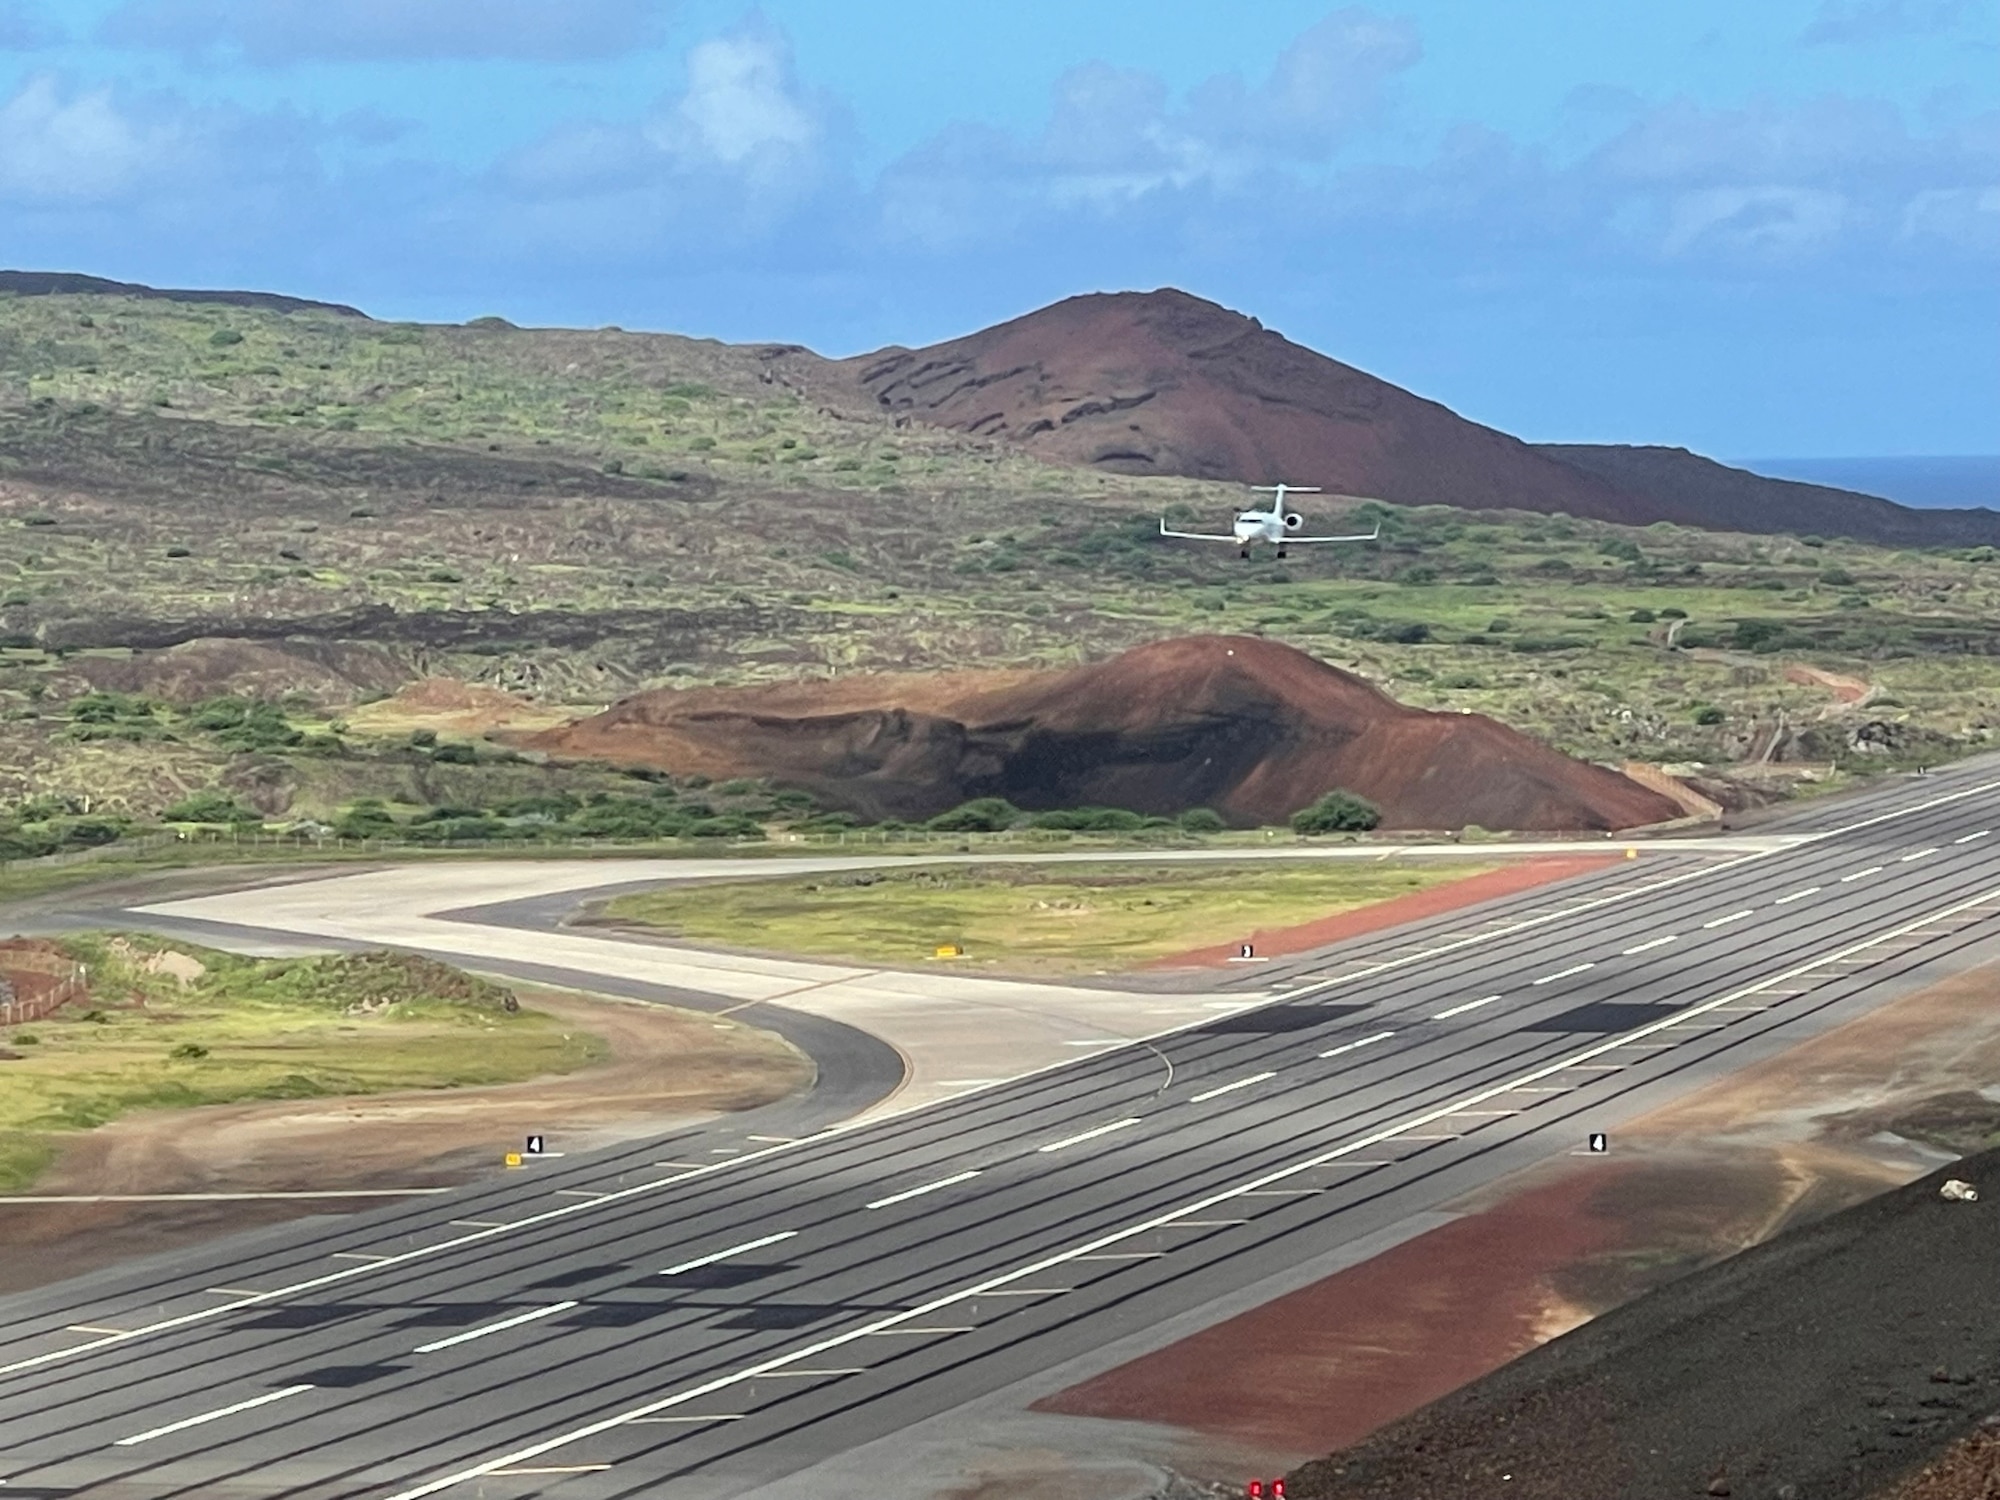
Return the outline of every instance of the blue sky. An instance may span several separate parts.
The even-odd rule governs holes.
[[[1670,442],[1721,455],[2000,452],[2000,0],[1512,0],[1329,6],[1321,1],[951,4],[910,0],[563,0],[0,0],[0,263],[174,284],[250,286],[355,302],[379,316],[621,326],[805,343],[834,354],[947,337],[1079,291],[1174,284],[1246,311],[1301,341],[1530,439]]]

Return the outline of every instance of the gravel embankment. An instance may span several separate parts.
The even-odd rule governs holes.
[[[1296,1500],[1654,1500],[1727,1495],[1743,1500],[1812,1500],[1889,1495],[2000,1409],[2000,1151],[1989,1151],[1762,1245],[1615,1310],[1292,1477]],[[1977,1476],[1954,1488],[1940,1475],[1934,1487],[1907,1490],[1907,1500],[2000,1496]],[[1977,1203],[1945,1202],[1938,1188],[1953,1176],[1980,1187]],[[1991,1444],[1974,1439],[1965,1462],[1992,1471]]]

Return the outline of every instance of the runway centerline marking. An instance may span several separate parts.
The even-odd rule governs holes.
[[[1449,1008],[1434,1015],[1431,1019],[1438,1020],[1448,1019],[1466,1013],[1497,1001],[1504,997],[1499,994],[1494,994]]]
[[[1204,1102],[1228,1093],[1266,1081],[1276,1076],[1275,1071],[1268,1071],[1247,1076],[1191,1096],[1189,1102],[1194,1103]]]
[[[1142,1122],[1139,1117],[1127,1117],[1036,1148],[1041,1153],[1050,1153],[1060,1151],[1077,1144],[1137,1125]]]
[[[432,1353],[494,1334],[569,1310],[580,1305],[576,1300],[569,1300],[529,1310],[520,1314],[416,1347],[412,1352],[418,1354]]]
[[[1668,934],[1631,946],[1621,951],[1621,956],[1631,956],[1660,947],[1678,940],[1678,934]]]
[[[396,1492],[385,1500],[417,1500],[613,1430],[777,1370],[784,1370],[871,1336],[904,1327],[1004,1287],[1023,1282],[1165,1228],[1189,1228],[1210,1222],[1193,1216],[1363,1151],[1571,1068],[1593,1066],[1590,1060],[1694,1016],[1743,1000],[1823,960],[1766,977],[1631,1031],[1445,1104],[1237,1184],[1029,1262],[903,1310],[712,1378],[552,1436]],[[2000,898],[1998,887],[1843,949],[1842,955],[1890,941],[1940,918]]]
[[[360,1263],[265,1291],[237,1293],[254,1301],[206,1308],[63,1349],[50,1350],[0,1366],[2,1376],[86,1355],[122,1342],[151,1337],[209,1321],[247,1306],[299,1295],[422,1258],[436,1256],[507,1233],[539,1227],[578,1212],[592,1212],[668,1185],[655,1182],[638,1184],[598,1200],[584,1200],[532,1214],[514,1222],[412,1249],[389,1261]],[[2000,788],[2000,781],[1984,781],[1905,807],[1897,808],[1848,824],[1803,836],[1797,843],[1764,850],[1606,894],[1563,912],[1566,917],[1628,902],[1698,880],[1711,880],[1722,872],[1956,802]],[[1558,917],[1542,913],[1517,923],[1479,931],[1295,990],[1294,996],[1388,971],[1547,925]],[[694,1175],[719,1170],[840,1135],[835,1127],[786,1146],[772,1146],[728,1162],[704,1164]],[[1975,900],[1934,913],[1927,921],[1937,921],[2000,897],[2000,890],[1991,890]]]
[[[1384,1031],[1343,1044],[1319,1053],[1318,1058],[1331,1058],[1387,1039],[1396,1034],[1392,1031]]]
[[[1877,865],[1862,869],[1841,877],[1841,883],[1847,883],[1883,872],[1883,866]]]
[[[1816,885],[1806,887],[1792,892],[1775,900],[1774,905],[1784,905],[1820,892],[1823,888]]]
[[[722,1261],[793,1238],[800,1232],[795,1230],[787,1230],[775,1233],[678,1264],[656,1274],[663,1276],[672,1276]]]
[[[2000,780],[1986,781],[1903,808],[1893,809],[1853,823],[1803,836],[1798,843],[1779,848],[1761,850],[1648,883],[1617,890],[1578,905],[1536,915],[1492,929],[1482,929],[1442,943],[1397,956],[1293,990],[1293,997],[1376,975],[1428,958],[1432,959],[1540,927],[1570,916],[1586,913],[1699,880],[1709,880],[1725,871],[1822,843],[1828,840],[1999,789]]]
[[[1718,928],[1729,925],[1755,915],[1754,909],[1745,908],[1721,917],[1716,918],[1702,924],[1704,930]]]
[[[1983,829],[1953,840],[1953,845],[1961,845],[1976,841],[1991,836],[1992,829]]]
[[[115,1441],[114,1446],[131,1446],[143,1443],[180,1431],[203,1425],[245,1411],[264,1406],[313,1389],[311,1385],[299,1384],[272,1391],[207,1412],[158,1427]]]
[[[1922,859],[1940,851],[1934,846],[1915,851],[1901,856],[1898,862],[1907,863]]]
[[[1535,979],[1531,983],[1537,986],[1543,985],[1587,971],[1595,967],[1595,961],[1586,961]]]
[[[890,1206],[967,1181],[980,1175],[980,1169],[970,1169],[948,1177],[867,1203],[865,1207],[872,1210]]]

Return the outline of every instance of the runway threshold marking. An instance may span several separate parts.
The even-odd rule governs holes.
[[[1624,1035],[1598,1043],[1530,1071],[1221,1190],[946,1293],[911,1308],[660,1396],[628,1411],[608,1415],[517,1449],[398,1491],[384,1500],[417,1500],[557,1450],[635,1420],[639,1420],[770,1373],[814,1359],[866,1337],[912,1325],[998,1289],[1045,1275],[1052,1270],[1114,1249],[1136,1237],[1169,1228],[1207,1227],[1214,1222],[1195,1217],[1246,1195],[1393,1141],[1400,1135],[1570,1069],[1593,1066],[1591,1060],[1694,1015],[1746,999],[1813,966],[1811,962],[1738,988]],[[1853,945],[1843,952],[1857,952],[1893,939],[1937,919],[2000,898],[2000,886]]]
[[[1039,1147],[1037,1152],[1045,1154],[1064,1150],[1072,1146],[1119,1131],[1141,1123],[1140,1117],[1127,1117]]]
[[[1270,1079],[1278,1075],[1273,1071],[1268,1071],[1247,1076],[1191,1096],[1188,1102],[1193,1103],[1203,1102]]]
[[[980,1175],[980,1169],[970,1169],[948,1177],[867,1203],[865,1207],[872,1210],[887,1207],[967,1181]]]
[[[793,1238],[800,1231],[788,1230],[775,1233],[678,1264],[656,1274],[664,1276],[676,1275],[722,1261]]]
[[[485,1337],[570,1310],[580,1305],[575,1299],[537,1308],[416,1347],[412,1352],[418,1354],[428,1354]]]
[[[307,1384],[298,1384],[273,1391],[114,1441],[114,1446],[131,1446],[151,1441],[163,1436],[209,1423],[236,1414],[286,1399],[315,1388]]]

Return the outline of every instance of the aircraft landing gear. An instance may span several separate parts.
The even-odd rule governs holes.
[[[1281,561],[1286,559],[1288,555],[1287,550],[1280,546],[1276,553],[1276,559]]]
[[[1243,560],[1247,561],[1251,560],[1251,554],[1250,549],[1246,546],[1240,550],[1240,556]]]

